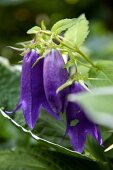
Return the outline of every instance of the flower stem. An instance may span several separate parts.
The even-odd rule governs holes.
[[[96,67],[96,66],[84,53],[79,49],[77,49],[76,52],[81,55],[84,59],[94,67]]]
[[[68,44],[65,44],[63,41],[63,37],[58,35],[58,36],[53,37],[56,39],[56,40],[60,42],[60,44],[61,44],[66,47],[72,50],[74,51],[72,52],[77,52],[79,54],[89,63],[91,64],[89,65],[93,65],[91,66],[96,67],[96,66],[83,52],[78,48],[76,48],[76,49]],[[51,32],[49,31],[42,30],[39,32],[45,33],[43,34],[51,35]]]
[[[51,35],[51,32],[49,31],[44,30],[40,30],[40,32],[46,34],[47,35]]]
[[[59,37],[55,36],[55,39],[60,42],[60,44],[64,45],[66,47],[72,50],[75,51],[75,49],[72,47],[64,43],[61,39],[63,39],[63,37],[60,36],[58,36]],[[62,38],[60,39],[60,38]]]
[[[68,45],[69,45],[64,43],[61,39],[63,39],[63,37],[60,36],[58,37],[58,36],[55,37],[55,39],[60,42],[60,44],[64,45],[66,47],[74,51],[74,52],[76,52],[81,55],[88,63],[90,63],[90,65],[92,65],[93,67],[96,67],[96,65],[81,50],[77,48],[76,49]],[[60,38],[62,38],[60,39]]]

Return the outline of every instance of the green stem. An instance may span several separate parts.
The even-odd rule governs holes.
[[[61,43],[59,44],[61,44],[66,47],[74,51],[76,50],[72,47],[66,44],[61,40],[59,39],[62,38],[63,40],[63,37],[59,36],[60,37],[55,36],[55,39]]]
[[[90,68],[90,66],[83,63],[77,59],[76,59],[79,63],[85,67]]]
[[[51,32],[50,31],[40,30],[40,32],[46,34],[47,35],[51,35]]]
[[[77,49],[76,52],[81,55],[84,59],[94,67],[96,67],[96,66],[84,53],[79,49]]]
[[[96,65],[81,51],[78,48],[76,49],[68,45],[69,45],[64,43],[61,39],[63,39],[63,37],[60,36],[59,37],[56,36],[55,39],[58,41],[63,45],[66,47],[74,51],[73,52],[76,52],[81,55],[87,62],[90,63],[90,65],[92,65],[93,67],[96,67]],[[62,38],[60,39],[60,38]]]
[[[95,65],[84,53],[79,49],[78,48],[76,49],[67,44],[66,44],[62,41],[63,39],[63,37],[58,35],[59,36],[55,36],[55,39],[61,43],[59,44],[61,44],[66,47],[72,50],[74,51],[72,52],[77,52],[79,54],[89,63],[94,67],[97,67]],[[45,34],[49,35],[53,34],[49,31],[41,30],[40,32],[44,33]]]

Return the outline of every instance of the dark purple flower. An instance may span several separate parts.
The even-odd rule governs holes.
[[[44,82],[44,88],[47,99],[53,111],[57,114],[61,113],[59,112],[64,112],[65,107],[66,105],[65,100],[66,102],[65,98],[68,91],[68,87],[57,94],[56,95],[56,91],[58,88],[59,87],[67,81],[68,77],[68,73],[66,69],[64,69],[64,61],[62,57],[58,51],[53,50],[45,57],[44,62],[44,68],[43,72]]]
[[[32,50],[24,56],[23,61],[21,79],[20,95],[20,99],[18,104],[16,108],[13,112],[15,112],[21,108],[23,112],[24,116],[25,119],[30,128],[33,128],[35,125],[39,115],[41,106],[42,107],[46,109],[46,110],[56,118],[59,119],[59,114],[62,110],[62,103],[63,103],[61,99],[63,95],[59,94],[57,96],[55,90],[66,81],[67,81],[67,73],[65,69],[64,68],[64,64],[63,59],[59,52],[58,52],[54,50],[48,54],[45,58],[46,59],[40,59],[38,63],[33,67],[32,67],[35,62],[38,58],[39,56],[36,52],[35,50]],[[44,67],[43,69],[43,65],[44,63]]]
[[[100,133],[96,124],[91,121],[87,118],[84,110],[76,103],[69,102],[67,108],[66,114],[67,120],[67,128],[66,133],[69,133],[70,138],[72,146],[73,146],[74,150],[81,153],[83,152],[87,134],[89,134],[94,138],[95,138],[100,145],[102,145],[102,139]],[[85,90],[83,86],[78,83],[74,83],[70,88],[70,94],[75,93],[84,92]],[[78,121],[75,125],[71,125],[74,120],[76,120]]]
[[[35,125],[42,107],[49,113],[57,119],[60,119],[59,113],[66,111],[67,123],[66,135],[68,132],[70,136],[71,143],[75,151],[82,152],[83,152],[87,134],[91,135],[97,140],[100,145],[102,144],[102,139],[100,133],[99,133],[97,125],[92,122],[87,118],[83,109],[77,103],[67,102],[67,95],[70,93],[76,93],[83,92],[85,91],[84,87],[79,84],[80,83],[75,83],[72,85],[64,89],[57,94],[56,93],[57,89],[67,81],[69,76],[67,71],[64,67],[64,62],[62,57],[59,51],[53,50],[45,56],[45,58],[40,59],[37,64],[33,67],[33,65],[38,58],[39,58],[39,54],[37,54],[35,50],[32,50],[26,54],[25,55],[23,59],[22,72],[21,76],[20,99],[18,104],[16,108],[11,113],[15,112],[21,108],[23,112],[25,120],[30,128],[33,128]],[[71,125],[74,120],[78,121],[76,125]]]

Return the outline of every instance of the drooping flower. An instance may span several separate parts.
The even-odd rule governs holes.
[[[64,67],[64,62],[62,57],[59,51],[53,50],[45,56],[45,58],[40,59],[37,64],[33,67],[33,65],[39,57],[39,53],[38,55],[35,50],[32,50],[26,54],[23,58],[22,72],[21,76],[20,97],[19,103],[12,113],[15,112],[21,108],[22,109],[25,120],[30,128],[33,128],[35,125],[37,120],[40,113],[40,110],[42,107],[49,113],[57,119],[60,119],[59,113],[66,111],[67,123],[67,127],[66,134],[69,133],[70,137],[71,143],[75,151],[82,152],[83,152],[87,134],[91,135],[97,140],[100,145],[102,144],[102,139],[100,133],[96,124],[91,121],[87,118],[84,110],[77,103],[67,102],[66,98],[69,93],[76,93],[83,92],[86,90],[79,83],[75,83],[68,87],[62,90],[57,94],[56,93],[57,89],[66,82],[67,82],[69,76],[67,71]],[[76,125],[72,125],[73,120],[78,120],[78,123]]]
[[[86,140],[87,133],[88,134],[92,136],[92,137],[96,139],[99,144],[102,145],[102,139],[100,133],[98,129],[98,126],[87,118],[85,112],[81,107],[81,106],[76,103],[70,102],[69,101],[66,112],[67,122],[67,128],[66,133],[69,133],[70,139],[72,145],[74,150],[81,153],[83,152]],[[75,94],[80,92],[84,92],[85,90],[85,88],[81,85],[78,83],[74,83],[70,88],[70,94],[75,93]],[[72,125],[72,123],[75,119],[76,120],[75,125]]]
[[[25,55],[23,59],[22,72],[21,76],[20,97],[19,103],[12,113],[15,112],[21,108],[23,112],[25,120],[30,128],[34,127],[38,118],[40,111],[41,106],[45,109],[52,115],[56,118],[59,119],[59,114],[62,110],[63,101],[61,98],[65,95],[61,94],[57,94],[56,96],[56,91],[58,87],[58,86],[62,85],[66,80],[67,82],[68,75],[66,69],[64,69],[64,64],[63,59],[59,52],[54,50],[48,54],[45,58],[46,59],[40,59],[38,63],[33,67],[32,67],[35,62],[39,57],[39,53],[38,55],[35,50],[32,50],[26,54]]]
[[[68,92],[68,88],[65,89],[61,91],[57,94],[56,95],[56,90],[63,84],[68,80],[68,73],[66,69],[64,69],[64,61],[59,52],[57,51],[52,50],[45,58],[44,63],[44,69],[43,73],[44,79],[44,87],[46,96],[49,103],[53,111],[57,114],[61,113],[59,112],[64,112],[66,106],[66,102],[65,98],[67,97]]]

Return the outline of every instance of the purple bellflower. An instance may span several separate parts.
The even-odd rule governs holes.
[[[46,55],[45,58],[40,59],[36,65],[34,67],[33,65],[39,57],[39,53],[38,55],[35,50],[31,49],[28,53],[24,55],[23,59],[21,79],[20,94],[20,99],[18,104],[16,108],[11,113],[15,112],[21,108],[26,122],[30,128],[33,128],[35,125],[40,113],[40,109],[43,108],[50,114],[57,119],[60,119],[60,113],[62,113],[66,111],[67,125],[66,132],[65,134],[69,133],[71,143],[75,151],[82,153],[83,152],[87,134],[89,134],[97,140],[100,145],[102,145],[102,139],[98,129],[97,125],[91,121],[86,117],[85,112],[81,107],[81,106],[76,103],[71,102],[67,102],[67,95],[69,94],[83,92],[85,91],[85,88],[77,82],[66,88],[62,90],[57,94],[56,93],[57,89],[67,81],[69,77],[69,75],[67,71],[64,67],[65,64],[63,59],[61,55],[58,50],[53,50]],[[72,122],[77,120],[78,121],[76,125],[72,125]]]
[[[86,116],[85,112],[77,103],[69,102],[67,106],[66,114],[67,120],[67,125],[66,134],[69,133],[70,139],[72,145],[74,150],[81,153],[83,152],[86,140],[87,133],[88,134],[92,136],[92,137],[96,139],[99,144],[102,145],[102,139],[100,133],[96,124],[89,120]],[[70,86],[70,94],[82,92],[86,91],[84,87],[79,83],[76,82]],[[77,121],[75,125],[71,125],[71,124],[74,120],[78,120]]]
[[[65,109],[66,105],[66,100],[65,100],[67,96],[68,92],[68,88],[65,89],[61,91],[57,94],[56,95],[56,90],[63,84],[68,80],[68,73],[66,69],[64,69],[64,61],[62,57],[58,51],[54,52],[56,51],[52,50],[51,53],[46,56],[44,62],[44,71],[43,69],[44,85],[45,93],[48,101],[53,111],[58,114],[62,112],[63,113]]]
[[[63,101],[64,96],[65,98],[65,89],[62,93],[56,94],[56,92],[57,88],[67,81],[68,75],[67,71],[64,68],[64,62],[62,57],[58,51],[52,50],[44,59],[40,59],[37,64],[33,67],[32,67],[35,62],[39,57],[39,53],[38,55],[35,50],[32,50],[26,54],[23,58],[22,72],[21,76],[20,97],[19,103],[18,104],[16,108],[11,113],[15,112],[21,108],[22,109],[25,120],[29,127],[32,128],[34,127],[38,118],[40,112],[40,108],[42,107],[57,119],[61,118],[59,116],[60,112],[63,112],[62,106],[64,106]]]

